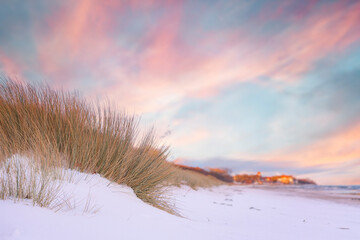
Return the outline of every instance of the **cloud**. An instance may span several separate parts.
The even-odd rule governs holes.
[[[270,160],[274,160],[278,161],[281,160],[288,161],[290,160],[298,163],[304,166],[312,166],[323,165],[325,164],[330,166],[335,165],[341,163],[345,163],[352,160],[360,158],[360,122],[356,124],[348,127],[346,129],[342,129],[337,133],[332,136],[310,143],[308,146],[291,151],[292,150],[279,151],[273,154],[269,153],[266,158]]]
[[[4,54],[5,53],[0,52],[0,71],[1,75],[11,77],[15,77],[15,78],[19,76],[23,70],[23,67],[12,58],[9,57]]]
[[[265,2],[264,6],[259,14],[260,15],[260,19],[262,23],[272,21],[288,21],[293,22],[302,20],[312,12],[315,11],[316,7],[320,5],[320,1],[316,0],[304,1],[288,0],[290,1],[277,1],[276,7],[273,2]],[[273,11],[269,11],[269,9],[273,9]]]
[[[184,136],[181,136],[177,137],[174,141],[176,142],[177,146],[188,146],[192,144],[197,143],[205,139],[210,137],[208,131],[204,129],[198,129],[189,133],[185,133],[185,131],[182,135]]]
[[[360,184],[360,180],[358,176],[360,174],[358,174],[360,170],[360,159],[355,159],[355,160],[344,163],[339,164],[336,166],[330,166],[325,170],[317,173],[307,174],[302,175],[305,177],[310,177],[316,179],[318,183],[322,184],[333,185],[358,185]]]
[[[316,5],[318,11],[313,11],[312,3],[298,4],[294,2],[284,6],[278,3],[278,15],[282,16],[300,11],[297,15],[307,14],[305,21],[293,21],[271,37],[260,33],[257,29],[263,29],[265,21],[274,18],[266,13],[273,13],[273,8],[266,7],[263,3],[253,4],[218,3],[211,6],[195,5],[204,10],[204,15],[195,14],[197,10],[189,3],[173,1],[165,1],[163,5],[154,1],[143,3],[139,1],[107,1],[101,4],[93,0],[82,0],[75,3],[57,2],[46,6],[47,10],[38,16],[35,9],[27,5],[30,12],[28,16],[35,26],[30,27],[34,32],[31,36],[36,54],[32,67],[45,79],[56,87],[79,88],[94,96],[105,96],[139,112],[153,112],[172,107],[186,97],[207,98],[220,94],[221,90],[243,81],[254,81],[264,76],[281,81],[294,81],[311,69],[316,61],[323,57],[341,52],[359,39],[358,23],[359,21],[360,3],[353,4],[335,3]],[[229,13],[229,17],[217,15],[216,9]],[[220,19],[207,23],[214,14]],[[263,6],[260,14],[254,5]],[[252,17],[247,16],[247,12],[252,12]],[[257,21],[264,18],[264,22]],[[188,16],[192,17],[189,23]]]
[[[101,75],[101,67],[94,71],[94,67],[99,65],[99,60],[108,56],[118,50],[114,44],[110,34],[114,25],[115,9],[121,11],[121,9],[112,0],[104,4],[98,4],[92,0],[82,0],[69,5],[65,4],[58,9],[53,15],[47,17],[46,24],[42,23],[38,23],[36,36],[37,52],[37,57],[40,67],[40,71],[51,80],[53,85],[62,86],[69,86],[85,77],[93,75],[89,81],[94,81],[97,77]]]
[[[182,29],[180,24],[183,13],[175,11],[160,20],[150,33],[145,35],[143,56],[140,56],[139,73],[131,79],[134,88],[141,89],[149,89],[149,91],[135,91],[135,97],[124,94],[131,104],[138,106],[142,105],[141,109],[147,112],[159,110],[156,106],[171,107],[173,102],[178,102],[187,97],[207,98],[218,94],[223,89],[239,82],[246,81],[253,81],[262,76],[266,76],[279,81],[299,81],[301,76],[313,69],[315,63],[324,57],[339,54],[360,39],[358,28],[360,4],[342,5],[334,4],[325,5],[301,23],[297,23],[273,37],[266,38],[238,29],[219,30],[213,33],[202,32],[190,45],[182,38]],[[118,92],[123,85],[122,83],[118,86],[104,91],[113,96],[113,92]],[[197,23],[195,19],[192,30],[197,30]],[[216,48],[216,55],[208,54]],[[222,42],[217,36],[228,40]]]

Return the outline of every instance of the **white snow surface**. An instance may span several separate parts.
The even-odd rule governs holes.
[[[23,240],[38,239],[87,239],[164,239],[168,240],[179,239],[249,239],[254,240],[259,239],[323,239],[330,240],[334,239],[355,240],[360,240],[360,207],[342,204],[324,200],[281,195],[274,191],[269,191],[241,186],[223,186],[210,189],[202,189],[195,191],[185,186],[170,190],[176,206],[184,217],[175,216],[146,204],[136,197],[131,188],[125,186],[112,183],[98,175],[90,175],[72,171],[72,181],[63,181],[63,193],[70,198],[64,209],[57,212],[53,210],[30,205],[30,201],[21,201],[16,203],[12,200],[0,200],[0,240],[19,239]]]

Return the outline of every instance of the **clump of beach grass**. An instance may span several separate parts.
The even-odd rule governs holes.
[[[70,93],[63,91],[55,91],[46,86],[36,86],[29,84],[20,83],[7,79],[2,79],[0,83],[0,162],[16,154],[30,154],[34,156],[40,156],[40,165],[42,169],[51,169],[55,167],[69,168],[88,173],[97,173],[113,182],[125,184],[132,188],[137,196],[144,201],[158,208],[174,213],[173,207],[167,201],[163,186],[173,173],[172,166],[166,161],[168,151],[167,147],[158,146],[152,130],[147,132],[141,137],[138,130],[138,122],[135,117],[113,111],[110,106],[102,106],[88,102],[76,93]],[[19,193],[16,197],[23,198],[31,197],[26,193]],[[5,188],[10,189],[15,182],[4,183]],[[39,201],[45,207],[52,197],[45,201]],[[4,190],[4,197],[10,196]],[[1,180],[11,179],[2,176]]]

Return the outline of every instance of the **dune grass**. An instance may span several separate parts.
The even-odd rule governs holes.
[[[219,185],[220,181],[214,178],[176,168],[171,164],[167,162],[168,148],[157,144],[153,129],[140,136],[138,128],[138,120],[133,116],[114,111],[109,105],[103,106],[88,102],[82,98],[75,92],[55,91],[46,86],[40,86],[18,83],[8,79],[0,79],[0,163],[4,170],[10,166],[12,171],[3,171],[1,178],[0,198],[4,199],[8,197],[19,198],[32,198],[39,206],[48,206],[56,194],[56,190],[49,185],[47,176],[55,173],[54,169],[72,169],[87,173],[97,173],[111,181],[131,187],[137,196],[144,201],[163,210],[176,214],[174,207],[169,203],[166,193],[166,186],[173,185],[187,184],[193,188]],[[39,181],[30,179],[28,183],[12,181],[11,179],[24,179],[24,173],[13,169],[22,169],[20,165],[10,165],[5,160],[15,155],[25,155],[36,159],[36,167],[33,167],[33,173],[40,173],[44,178]],[[44,186],[42,191],[35,192],[35,185]],[[46,192],[50,196],[43,196]]]
[[[69,93],[62,91],[55,91],[45,86],[35,86],[27,84],[21,84],[7,79],[0,82],[0,161],[10,157],[15,154],[30,154],[40,156],[42,168],[59,166],[89,173],[97,173],[117,183],[123,183],[131,187],[139,198],[152,205],[171,212],[171,207],[163,198],[162,186],[172,173],[171,167],[167,161],[167,148],[156,144],[153,131],[149,131],[141,137],[137,128],[138,124],[135,117],[117,113],[107,106],[103,107],[89,103],[75,93]]]

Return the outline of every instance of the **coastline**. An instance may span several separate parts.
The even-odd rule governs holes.
[[[241,186],[255,189],[259,189],[267,191],[272,191],[276,192],[281,195],[286,196],[299,197],[306,198],[315,199],[333,202],[341,204],[352,205],[350,206],[360,207],[360,192],[343,191],[343,192],[338,191],[324,190],[312,188],[304,188],[300,186],[275,185],[239,185]]]

